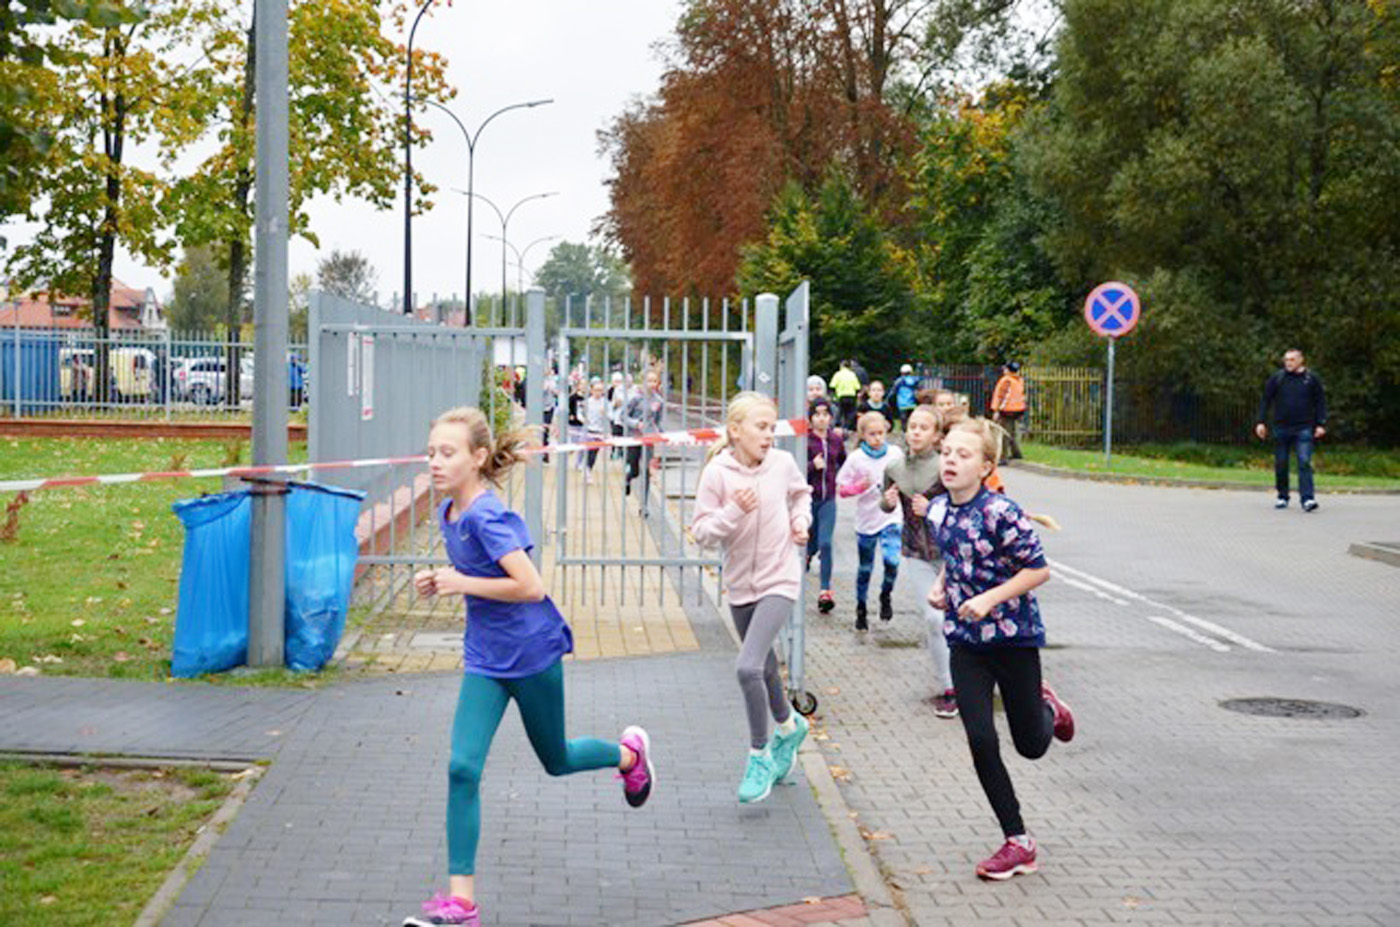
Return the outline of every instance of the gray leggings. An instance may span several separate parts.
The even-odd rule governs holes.
[[[768,713],[780,724],[787,721],[791,713],[784,691],[773,644],[792,611],[795,601],[781,596],[768,595],[755,602],[731,606],[731,613],[742,644],[736,663],[737,678],[744,697],[753,749],[763,749],[768,743]]]

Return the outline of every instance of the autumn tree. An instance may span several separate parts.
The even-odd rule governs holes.
[[[623,112],[600,140],[612,163],[611,208],[600,228],[628,261],[643,292],[732,292],[741,244],[762,239],[765,211],[790,180],[815,193],[831,165],[842,166],[854,179],[857,190],[882,210],[899,200],[899,162],[911,139],[908,123],[886,105],[885,91],[901,60],[916,43],[928,6],[900,0],[830,0],[809,4],[798,0],[693,0],[684,9],[659,94]]]
[[[313,196],[356,197],[384,209],[393,205],[402,173],[398,158],[402,142],[402,108],[395,98],[376,90],[377,86],[402,87],[405,48],[384,33],[402,33],[407,6],[399,0],[384,8],[375,0],[293,0],[289,7],[290,177],[291,231],[318,244],[304,207]],[[182,241],[217,245],[228,273],[230,331],[246,314],[249,242],[253,216],[255,47],[251,8],[245,8],[226,19],[211,41],[211,56],[218,75],[209,99],[210,124],[216,126],[221,146],[175,187],[170,211]],[[421,112],[423,98],[447,99],[453,94],[443,78],[445,58],[420,48],[414,50],[414,97]],[[421,146],[432,139],[420,120],[414,123],[414,143]],[[415,189],[425,198],[434,188],[418,179]],[[432,204],[420,199],[419,209]]]
[[[45,195],[36,238],[14,250],[8,267],[22,285],[44,284],[57,291],[89,294],[99,347],[96,358],[96,388],[100,398],[107,392],[106,351],[113,263],[118,246],[153,267],[167,267],[173,258],[173,242],[165,233],[159,212],[168,184],[152,167],[127,163],[128,147],[159,138],[166,157],[172,158],[203,131],[201,99],[208,73],[206,61],[191,54],[207,26],[221,15],[216,0],[197,0],[187,3],[150,7],[122,3],[116,13],[68,23],[54,41],[65,49],[46,99],[49,109],[42,117],[52,126],[53,143],[34,171],[35,182]]]

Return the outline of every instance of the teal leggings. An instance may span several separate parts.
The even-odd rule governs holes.
[[[490,745],[510,699],[517,703],[529,740],[545,770],[552,776],[562,776],[586,770],[616,767],[622,762],[619,744],[592,738],[566,739],[562,662],[555,662],[551,667],[532,676],[520,678],[494,678],[467,673],[463,677],[452,731],[447,820],[449,875],[473,875],[480,830],[480,780]]]

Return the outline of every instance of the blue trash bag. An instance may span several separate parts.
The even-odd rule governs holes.
[[[174,502],[172,508],[186,530],[172,658],[172,674],[178,678],[227,670],[247,662],[248,638],[251,502],[248,491],[236,491]]]
[[[332,657],[342,635],[351,594],[358,551],[355,529],[364,492],[311,483],[291,482],[286,514],[285,623],[285,663],[293,671],[320,670]]]

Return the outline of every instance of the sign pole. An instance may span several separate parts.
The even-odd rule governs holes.
[[[1105,408],[1104,445],[1105,469],[1111,469],[1112,426],[1113,422],[1115,346],[1117,338],[1108,337],[1107,381]]]

